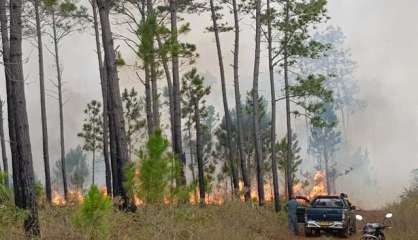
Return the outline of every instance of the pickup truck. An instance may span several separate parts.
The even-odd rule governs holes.
[[[306,208],[305,215],[305,236],[319,235],[323,231],[340,234],[344,237],[349,237],[351,234],[356,232],[356,221],[354,211],[356,206],[352,206],[346,197],[342,196],[318,196],[311,201],[310,205]]]

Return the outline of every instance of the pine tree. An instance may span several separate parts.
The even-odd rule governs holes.
[[[146,122],[141,115],[143,111],[143,101],[139,97],[138,92],[133,88],[129,89],[131,90],[125,89],[122,93],[122,100],[124,111],[125,126],[127,138],[128,147],[129,155],[129,159],[132,160],[132,155],[135,151],[134,145],[137,141],[137,137],[141,135],[141,131],[145,126]]]
[[[88,103],[84,111],[85,116],[83,125],[82,126],[82,132],[78,133],[78,136],[83,139],[84,143],[83,148],[84,150],[92,153],[92,185],[96,184],[95,183],[95,169],[96,153],[104,148],[102,144],[103,140],[103,122],[101,108],[101,103],[95,100]]]
[[[113,192],[114,196],[119,196],[122,200],[122,208],[126,210],[133,209],[132,207],[126,191],[123,185],[124,177],[123,169],[128,160],[128,150],[126,142],[126,133],[124,128],[123,109],[120,93],[119,82],[117,70],[117,64],[110,21],[110,11],[113,5],[113,1],[109,0],[97,0],[97,4],[99,9],[100,20],[102,32],[102,42],[104,50],[104,54],[107,84],[108,89],[109,107],[108,105],[111,154],[112,170]]]
[[[27,112],[26,103],[24,77],[22,55],[22,19],[23,5],[21,0],[14,0],[9,2],[9,19],[7,16],[6,6],[8,5],[6,0],[0,0],[0,20],[3,45],[3,55],[5,70],[8,106],[9,130],[9,135],[11,142],[14,194],[15,204],[18,208],[28,210],[28,215],[24,222],[24,228],[27,235],[31,238],[40,236],[40,231],[37,206],[34,185],[34,174]],[[7,37],[10,36],[10,41]]]
[[[224,66],[224,62],[221,44],[219,36],[221,32],[229,30],[229,28],[222,24],[220,27],[218,21],[222,16],[219,12],[219,7],[215,5],[213,0],[210,0],[210,9],[211,13],[212,27],[208,29],[214,32],[215,37],[218,59],[220,75],[222,94],[222,100],[223,104],[226,123],[227,137],[228,148],[229,148],[228,154],[229,162],[230,162],[229,167],[231,171],[232,181],[234,188],[235,194],[238,195],[239,189],[239,184],[238,173],[236,167],[235,159],[233,155],[234,149],[230,139],[232,135],[231,131],[231,119],[228,105],[226,85],[226,79]]]
[[[204,170],[203,147],[203,130],[202,126],[201,121],[207,114],[206,101],[204,98],[210,93],[210,87],[206,87],[203,82],[204,78],[198,74],[197,70],[194,68],[183,76],[182,83],[182,88],[181,95],[183,96],[182,100],[183,104],[183,114],[192,113],[196,136],[196,155],[198,168],[199,190],[200,204],[203,206],[205,203],[205,199],[207,187],[205,177]]]
[[[97,1],[93,0],[91,2],[93,13],[93,24],[95,35],[95,39],[98,61],[100,77],[101,90],[102,94],[103,106],[103,112],[102,116],[103,120],[103,153],[105,165],[106,179],[106,185],[108,197],[112,195],[112,173],[109,156],[109,126],[108,121],[109,123],[108,116],[108,89],[106,75],[103,61],[102,50],[102,46],[100,38],[101,37],[100,32],[99,25],[98,12]]]
[[[273,48],[272,65],[274,67],[278,66],[283,70],[284,78],[284,90],[285,94],[284,98],[286,106],[286,121],[287,131],[288,157],[291,161],[292,138],[291,115],[303,115],[299,110],[292,111],[291,102],[296,102],[296,105],[303,108],[307,117],[311,119],[312,124],[317,125],[324,124],[318,115],[323,111],[323,102],[331,101],[331,92],[327,91],[323,88],[324,76],[311,74],[306,78],[300,75],[296,76],[297,84],[292,84],[290,73],[293,72],[291,68],[302,58],[315,58],[321,55],[328,46],[312,40],[309,30],[327,19],[326,12],[326,0],[303,1],[289,0],[284,1],[272,1],[271,4],[276,4],[270,8],[279,9],[279,12],[275,14],[273,19],[271,19],[275,37],[274,42],[279,42],[279,46]],[[293,192],[291,169],[285,172],[288,185],[286,186],[289,198],[292,197]],[[318,97],[324,101],[321,102],[316,101],[311,102],[312,97]]]
[[[46,22],[49,23],[52,28],[52,34],[48,35],[52,38],[54,49],[51,53],[54,57],[57,76],[56,86],[58,91],[59,112],[60,134],[60,139],[61,161],[63,166],[65,166],[65,153],[64,112],[63,87],[62,70],[59,47],[63,39],[70,34],[75,31],[82,29],[87,16],[85,8],[77,6],[73,0],[44,0],[42,6],[50,19],[51,20]],[[63,186],[65,199],[68,200],[68,195],[67,176],[64,167],[62,168]]]

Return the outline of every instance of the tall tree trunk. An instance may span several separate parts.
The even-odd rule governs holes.
[[[55,66],[56,64],[57,78],[58,97],[59,103],[59,112],[60,134],[60,147],[61,153],[60,151],[61,161],[61,169],[63,181],[63,185],[64,193],[65,200],[68,200],[68,190],[66,170],[65,157],[65,149],[64,126],[63,106],[62,85],[62,76],[59,56],[58,43],[57,31],[56,26],[56,22],[55,11],[52,11],[52,19],[53,23],[52,23],[54,42]]]
[[[2,48],[3,52],[2,53],[4,66],[6,86],[7,98],[8,125],[9,133],[10,146],[12,158],[12,161],[18,158],[17,154],[16,137],[15,129],[14,110],[15,100],[13,96],[13,87],[14,83],[11,77],[10,50],[10,46],[8,28],[8,15],[6,6],[8,5],[8,0],[0,0],[0,20],[1,26]],[[13,182],[17,181],[18,173],[14,171],[18,169],[13,167],[12,169],[13,173]],[[15,195],[16,198],[21,196]]]
[[[325,147],[323,151],[324,158],[325,170],[325,174],[326,186],[327,194],[332,194],[331,179],[329,167],[329,158],[328,153]]]
[[[292,154],[292,140],[291,117],[290,103],[289,88],[288,64],[288,40],[289,36],[287,30],[284,33],[284,47],[283,45],[284,63],[283,65],[284,69],[285,90],[286,106],[286,113],[287,135],[287,148],[286,155],[287,167],[285,176],[287,180],[287,186],[288,200],[293,196],[293,184],[292,167],[293,163]],[[286,0],[285,11],[285,24],[288,25],[289,23],[289,0]]]
[[[219,34],[216,12],[213,0],[210,0],[211,17],[212,19],[213,29],[215,37],[217,50],[218,60],[220,72],[221,85],[222,91],[222,95],[224,111],[225,119],[227,134],[228,156],[230,164],[231,174],[234,191],[238,196],[239,192],[239,184],[238,175],[233,152],[231,128],[231,119],[228,105],[226,89],[225,78],[225,74],[224,67],[223,58]]]
[[[276,144],[276,100],[275,87],[274,76],[273,57],[272,34],[272,17],[271,12],[272,10],[270,6],[270,0],[267,0],[268,22],[268,59],[269,71],[271,94],[271,110],[272,114],[271,125],[271,152],[272,170],[273,186],[274,204],[276,212],[279,212],[281,208],[280,204],[279,189],[278,175],[277,171],[278,167],[277,167]]]
[[[145,88],[145,96],[146,112],[147,126],[148,134],[149,138],[152,134],[154,129],[154,120],[152,104],[152,96],[150,67],[149,63],[147,63],[147,61],[144,62],[145,80],[144,84]]]
[[[188,130],[189,145],[190,151],[190,157],[191,167],[192,179],[194,185],[196,182],[195,166],[194,155],[192,149],[193,149],[192,144],[192,138],[191,127],[189,127]],[[196,188],[194,188],[194,193],[196,201],[198,198]]]
[[[106,67],[109,97],[109,119],[111,146],[113,145],[115,151],[111,151],[111,157],[113,162],[115,162],[117,167],[116,172],[113,172],[113,176],[117,175],[117,187],[116,196],[120,196],[122,200],[122,208],[126,210],[130,209],[132,207],[127,195],[127,193],[123,185],[124,179],[123,169],[128,160],[128,151],[126,141],[126,135],[124,125],[122,102],[121,100],[118,75],[116,65],[116,58],[113,41],[109,16],[112,1],[108,0],[97,0],[102,30],[102,34],[105,57],[105,65]]]
[[[203,148],[202,137],[200,119],[200,111],[198,102],[196,101],[194,104],[194,116],[196,135],[196,154],[198,166],[199,189],[199,201],[201,206],[205,206],[205,197],[206,187],[204,173],[203,159],[202,146]]]
[[[29,215],[24,222],[24,227],[27,234],[31,237],[40,235],[38,213],[34,185],[34,174],[28,120],[26,105],[24,76],[23,72],[22,51],[22,0],[14,0],[10,2],[10,50],[9,55],[11,61],[6,64],[10,64],[10,80],[14,81],[11,98],[14,98],[13,107],[13,116],[8,116],[14,118],[14,132],[16,138],[16,142],[17,158],[12,160],[12,164],[14,169],[13,173],[18,173],[14,178],[14,182],[15,202],[17,207],[29,210]]]
[[[244,187],[244,196],[246,201],[251,200],[251,187],[246,164],[245,154],[243,146],[244,138],[243,140],[242,123],[242,109],[240,89],[239,78],[239,61],[240,39],[240,32],[239,17],[237,1],[233,0],[234,27],[234,32],[235,36],[234,43],[234,61],[233,65],[234,79],[235,101],[236,108],[237,128],[237,142],[240,160],[240,164]]]
[[[106,183],[107,192],[108,196],[112,196],[112,179],[111,168],[109,158],[109,148],[108,144],[109,136],[108,111],[108,107],[107,100],[108,102],[107,93],[108,90],[107,85],[106,75],[103,63],[102,50],[100,39],[99,25],[97,13],[97,2],[94,0],[92,1],[93,13],[93,21],[95,33],[96,48],[98,60],[101,85],[103,104],[103,153],[105,165]]]
[[[157,71],[155,59],[155,53],[154,42],[155,32],[153,32],[152,35],[152,42],[150,52],[151,53],[149,65],[150,67],[150,79],[151,83],[152,103],[152,107],[153,115],[152,113],[153,120],[153,124],[154,130],[160,127],[159,110],[158,85],[157,87]],[[155,13],[154,14],[153,1],[151,0],[147,0],[147,13],[148,17],[154,17]]]
[[[167,56],[165,53],[161,53],[160,56],[162,63],[165,75],[166,75],[167,86],[169,101],[170,124],[172,144],[173,142],[174,144],[174,122],[173,124],[174,116],[174,111],[173,92],[173,88],[171,74],[169,68]],[[160,35],[157,33],[156,35],[158,44],[158,48],[159,46],[160,50],[163,46]]]
[[[0,100],[0,139],[1,147],[2,153],[1,151],[3,166],[3,171],[6,175],[5,182],[6,187],[8,188],[9,186],[9,174],[8,161],[7,157],[5,140],[4,127],[3,116],[4,118],[4,104],[3,100]]]
[[[175,50],[173,50],[172,55],[172,63],[173,85],[173,97],[174,107],[173,111],[174,115],[174,130],[175,134],[174,139],[174,151],[177,157],[180,161],[180,179],[178,179],[178,184],[182,185],[186,185],[186,179],[184,171],[185,157],[183,151],[182,143],[182,139],[181,108],[180,84],[179,67],[179,61],[178,52]],[[174,44],[178,42],[177,15],[177,4],[176,0],[170,0],[170,6],[171,28],[171,40]]]
[[[160,121],[159,102],[159,98],[158,89],[156,68],[155,59],[153,58],[150,69],[151,71],[151,85],[152,99],[153,119],[153,124],[154,130],[160,128]]]
[[[92,163],[92,185],[96,184],[95,183],[95,150],[93,150],[92,155],[93,156]]]
[[[43,51],[42,30],[39,9],[39,0],[34,0],[34,6],[36,22],[36,26],[38,50],[38,59],[40,90],[41,114],[42,129],[43,149],[44,168],[45,176],[45,189],[48,202],[51,202],[52,198],[51,184],[50,175],[49,154],[48,137],[48,132],[46,111],[45,88],[44,66]]]
[[[255,49],[255,58],[254,65],[253,84],[252,94],[253,114],[253,123],[255,154],[256,167],[257,175],[258,193],[259,203],[260,206],[264,205],[265,198],[264,189],[264,179],[262,167],[263,166],[262,151],[260,136],[258,100],[259,100],[258,89],[260,58],[261,31],[261,0],[256,0],[256,26]]]

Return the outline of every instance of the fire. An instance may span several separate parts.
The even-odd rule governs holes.
[[[140,207],[138,206],[143,206],[144,205],[144,201],[137,196],[134,196],[134,202],[135,206]]]
[[[84,197],[81,191],[73,189],[68,191],[68,201],[66,201],[63,195],[62,195],[57,191],[53,191],[52,196],[52,204],[58,206],[63,206],[67,204],[68,203],[78,204],[83,202],[84,201]]]
[[[63,196],[60,195],[57,191],[53,191],[52,196],[52,204],[58,206],[62,206],[66,204],[66,202]]]
[[[315,184],[310,192],[308,196],[312,199],[313,198],[320,195],[325,195],[327,194],[326,187],[326,176],[325,171],[317,171],[315,174],[313,179]]]
[[[303,186],[302,182],[298,182],[297,184],[293,186],[293,192],[298,194],[302,192],[303,188]]]
[[[73,203],[82,203],[84,201],[84,197],[82,193],[80,192],[82,191],[76,190],[70,190],[68,193],[69,201]]]
[[[107,188],[104,186],[103,186],[99,188],[100,193],[104,196],[105,196],[109,195],[107,193]]]
[[[305,188],[308,187],[301,182],[294,185],[293,188],[294,193],[298,195],[305,195],[311,199],[317,196],[326,194],[326,175],[324,171],[317,171],[313,177],[313,185],[310,190]],[[54,191],[52,195],[52,204],[58,206],[63,206],[67,204],[78,204],[84,202],[84,197],[81,191],[77,190],[70,190],[68,193],[68,202],[58,191]],[[212,193],[206,193],[205,204],[222,205],[226,200],[231,198],[231,193],[220,187],[216,187]],[[264,183],[265,201],[268,202],[273,202],[274,198],[273,186],[271,182]],[[190,192],[189,201],[192,204],[199,204],[199,196],[194,192]],[[253,185],[249,191],[252,199],[258,199],[258,190],[256,185]],[[133,200],[134,204],[139,207],[145,205],[144,200],[139,196],[135,196]],[[244,202],[244,194],[245,190],[242,182],[239,183],[240,197],[240,201]],[[168,205],[173,202],[168,196],[164,196],[164,204]],[[100,187],[100,193],[107,197],[107,192],[106,187]],[[198,186],[196,189],[196,193],[198,193]],[[139,175],[138,171],[135,175]]]

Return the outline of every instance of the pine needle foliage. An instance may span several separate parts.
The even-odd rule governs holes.
[[[100,193],[99,189],[94,185],[92,185],[84,201],[80,207],[73,220],[73,224],[86,235],[87,235],[89,239],[104,239],[109,235],[108,226],[108,218],[111,212],[112,208],[112,203],[110,198]]]
[[[150,138],[147,144],[147,156],[142,156],[143,158],[140,164],[140,193],[144,198],[145,202],[155,204],[164,202],[164,196],[166,192],[169,178],[170,177],[169,160],[166,155],[166,151],[169,145],[168,139],[163,138],[160,130],[157,130]]]
[[[186,202],[189,198],[189,193],[193,190],[193,186],[187,186],[183,187],[175,186],[176,179],[180,177],[180,165],[178,159],[175,158],[174,155],[167,150],[170,143],[163,135],[161,130],[157,129],[149,139],[144,150],[138,152],[138,162],[128,164],[125,168],[125,180],[124,185],[128,192],[128,195],[132,198],[137,197],[146,204],[158,205],[169,202]]]

